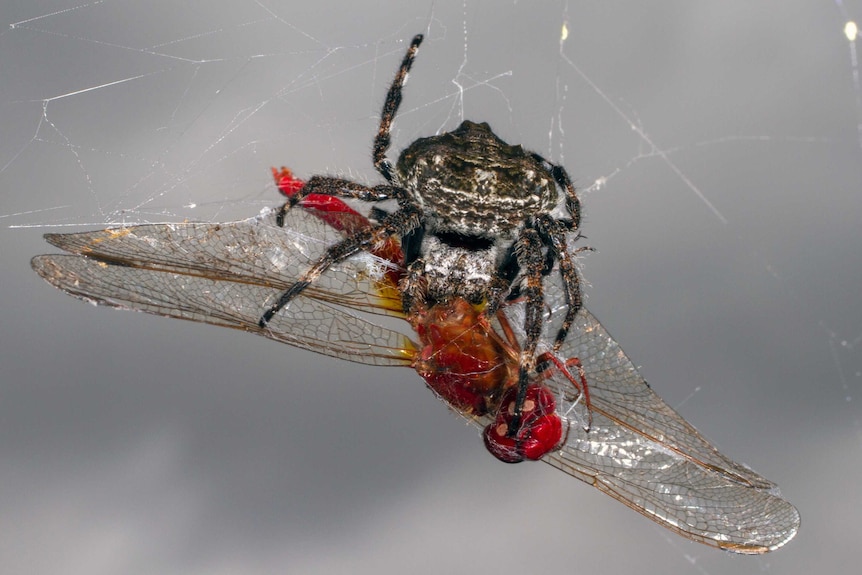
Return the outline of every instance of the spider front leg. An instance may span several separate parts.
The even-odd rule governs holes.
[[[369,187],[349,180],[319,176],[313,176],[310,180],[300,187],[287,193],[288,201],[280,207],[276,215],[276,222],[279,227],[283,227],[286,213],[296,205],[304,202],[307,198],[317,196],[327,196],[337,198],[355,199],[367,202],[377,202],[392,199],[400,199],[405,195],[402,189],[391,185],[385,184]]]

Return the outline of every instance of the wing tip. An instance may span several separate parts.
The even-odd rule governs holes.
[[[31,269],[44,279],[50,281],[51,274],[49,270],[57,265],[55,264],[52,256],[47,254],[37,255],[31,258],[30,263]]]

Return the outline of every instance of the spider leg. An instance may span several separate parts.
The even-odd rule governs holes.
[[[401,102],[402,98],[402,90],[423,38],[423,34],[417,34],[412,40],[387,94],[382,111],[378,132],[374,140],[373,157],[373,163],[378,172],[389,182],[393,182],[392,163],[385,157],[391,142],[390,134],[391,126]]]
[[[405,197],[404,189],[388,184],[383,184],[370,187],[349,180],[322,176],[314,176],[296,193],[289,199],[294,205],[304,197],[310,194],[321,194],[344,198],[351,198],[367,202],[377,202],[392,199],[399,199]]]
[[[558,351],[567,336],[576,315],[583,305],[581,294],[580,283],[577,269],[567,247],[566,239],[567,227],[548,215],[541,215],[536,218],[537,227],[542,238],[549,246],[549,251],[559,263],[567,300],[566,314],[554,342],[554,352]]]
[[[554,350],[558,350],[564,341],[577,313],[582,308],[582,302],[579,277],[566,243],[566,232],[573,232],[577,233],[580,225],[581,211],[580,202],[570,177],[563,167],[550,162],[534,152],[532,158],[543,164],[566,195],[566,207],[572,219],[556,220],[548,216],[539,217],[537,222],[541,233],[549,245],[549,250],[554,252],[554,256],[560,263],[560,270],[566,291],[568,308],[562,325],[555,339]]]
[[[570,177],[563,167],[550,162],[538,154],[532,152],[532,156],[536,161],[541,162],[550,173],[557,183],[566,192],[566,207],[572,217],[573,227],[577,230],[580,226],[581,210],[580,201]]]
[[[348,180],[323,176],[312,176],[303,187],[291,195],[286,203],[281,206],[276,215],[276,222],[279,227],[283,226],[286,213],[305,198],[313,194],[324,195],[342,198],[355,199],[368,202],[376,202],[391,199],[400,199],[406,195],[401,188],[387,184],[370,187]]]
[[[369,211],[368,218],[374,221],[381,221],[391,213],[386,210],[380,208],[376,206],[372,206]]]
[[[536,364],[536,351],[542,330],[543,302],[542,270],[544,266],[543,245],[540,235],[534,228],[524,228],[521,232],[517,243],[516,252],[519,265],[524,275],[524,286],[520,294],[526,299],[524,329],[525,335],[519,358],[518,386],[512,423],[508,432],[512,436],[517,433],[521,422],[521,413],[526,397],[530,374],[534,372]]]
[[[292,285],[267,310],[262,316],[258,323],[262,329],[273,317],[277,313],[306,288],[315,281],[331,266],[361,251],[374,251],[375,247],[382,245],[392,236],[400,236],[408,233],[420,224],[421,213],[419,209],[404,203],[397,212],[389,215],[377,226],[367,226],[341,241],[329,247],[323,255]]]
[[[427,297],[427,282],[424,275],[424,261],[420,258],[408,264],[406,271],[399,283],[399,290],[401,294],[402,306],[407,316],[411,317],[415,315],[418,309],[427,309],[428,300]]]
[[[507,293],[511,288],[511,282],[499,277],[492,277],[488,284],[487,306],[485,313],[489,316],[496,314],[505,300]]]

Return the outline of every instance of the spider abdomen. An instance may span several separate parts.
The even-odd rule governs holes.
[[[551,210],[558,203],[558,193],[552,176],[542,164],[520,146],[509,145],[496,136],[487,124],[464,121],[455,131],[417,140],[402,152],[397,165],[397,172],[400,182],[424,213],[429,232],[449,232],[478,237],[513,237],[518,227],[531,216]]]

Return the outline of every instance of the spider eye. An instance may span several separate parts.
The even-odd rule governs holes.
[[[465,249],[471,251],[482,251],[490,249],[494,244],[493,240],[483,237],[466,235],[452,232],[444,232],[435,234],[442,243],[450,247]]]

